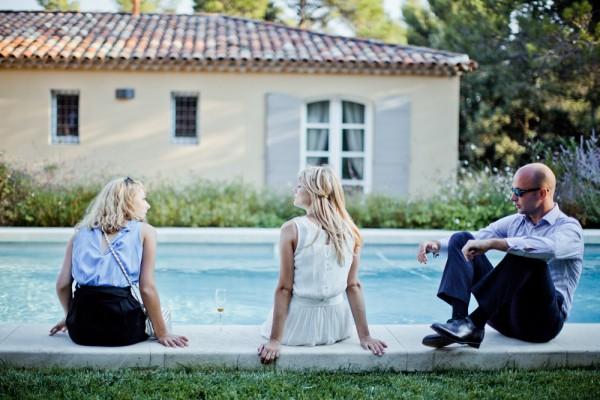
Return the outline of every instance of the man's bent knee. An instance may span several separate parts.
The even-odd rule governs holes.
[[[467,241],[475,238],[474,237],[471,233],[464,231],[462,232],[458,232],[453,234],[450,238],[448,244],[449,247],[458,247],[462,248]]]
[[[529,268],[533,268],[541,270],[547,267],[548,265],[544,260],[528,257],[521,256],[507,253],[498,265],[499,266],[505,266],[505,268],[520,269]]]

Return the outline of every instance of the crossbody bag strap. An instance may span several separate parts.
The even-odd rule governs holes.
[[[112,254],[120,268],[120,269],[125,277],[131,288],[131,291],[136,300],[143,306],[143,305],[142,301],[138,297],[135,291],[133,290],[134,286],[127,273],[120,258],[116,252],[115,251],[105,231],[102,228],[102,231],[103,235]]]

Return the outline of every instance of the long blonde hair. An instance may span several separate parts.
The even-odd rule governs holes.
[[[100,192],[89,205],[83,218],[76,226],[77,229],[88,228],[99,228],[108,234],[114,233],[125,227],[130,220],[143,220],[141,216],[136,215],[134,205],[134,200],[136,193],[140,190],[144,190],[143,184],[129,177],[122,177],[113,180],[106,184]]]
[[[330,244],[332,243],[335,249],[337,259],[340,264],[344,264],[344,258],[343,249],[347,242],[350,234],[353,237],[355,245],[353,251],[362,245],[362,239],[358,229],[345,207],[345,201],[343,189],[340,180],[329,166],[313,166],[305,169],[301,172],[299,177],[300,185],[306,190],[310,197],[311,203],[307,211],[315,217],[328,236]]]

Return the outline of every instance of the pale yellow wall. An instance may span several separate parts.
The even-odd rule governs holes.
[[[265,94],[271,92],[285,93],[304,98],[339,95],[359,97],[373,103],[379,98],[401,95],[411,98],[411,164],[409,188],[412,194],[430,189],[432,181],[445,171],[454,170],[458,157],[458,115],[459,77],[369,76],[362,75],[344,76],[330,75],[139,72],[0,70],[0,149],[7,161],[38,166],[44,164],[59,164],[62,168],[73,169],[76,177],[128,174],[152,179],[167,177],[175,180],[192,178],[227,179],[238,177],[250,183],[264,185]],[[50,145],[51,89],[77,89],[80,93],[80,145]],[[170,144],[171,109],[170,91],[197,91],[200,95],[200,142],[198,146]],[[135,99],[127,101],[115,99],[115,88],[135,88]]]

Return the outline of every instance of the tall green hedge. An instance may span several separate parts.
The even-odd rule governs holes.
[[[461,167],[457,181],[431,186],[432,193],[423,198],[406,199],[374,194],[347,198],[348,210],[360,227],[377,228],[398,228],[461,229],[474,230],[515,211],[509,199],[513,170],[484,170],[475,171]],[[183,186],[165,183],[148,185],[148,199],[152,207],[148,214],[149,223],[157,226],[204,227],[278,227],[285,221],[303,212],[293,206],[291,194],[280,194],[266,190],[261,190],[240,181],[223,183],[199,180]],[[100,184],[73,185],[52,183],[51,179],[37,180],[32,173],[17,169],[0,160],[0,226],[74,226],[84,213],[86,208],[100,188]],[[558,174],[557,197],[562,209],[580,220],[583,226],[589,228],[600,228],[600,150],[597,139],[594,137],[580,143],[568,143],[555,153],[547,152],[542,155]]]

